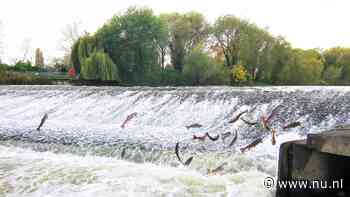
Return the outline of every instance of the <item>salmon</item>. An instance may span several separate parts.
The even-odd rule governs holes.
[[[284,130],[291,128],[294,128],[300,126],[301,126],[301,122],[293,122],[283,127],[283,131]]]
[[[273,146],[274,145],[276,144],[276,130],[274,129],[271,130],[272,134],[272,142],[271,140]]]
[[[189,166],[193,159],[193,157],[189,157],[185,162],[183,162],[179,154],[179,142],[177,142],[175,146],[175,153],[179,162],[185,166]]]
[[[224,166],[228,164],[229,163],[225,162],[224,163],[217,167],[218,168],[212,169],[208,169],[207,172],[208,175],[214,175],[220,173],[222,173],[224,169]]]
[[[238,135],[237,129],[235,132],[235,136],[234,137],[229,145],[229,147],[233,146],[233,144],[237,141]]]
[[[125,120],[121,126],[121,128],[125,128],[125,126],[129,121],[135,117],[136,117],[137,113],[138,112],[135,112],[127,116],[126,120]]]
[[[253,126],[257,124],[257,122],[251,122],[246,120],[242,118],[241,119],[244,123],[248,125]]]
[[[191,139],[196,140],[205,141],[205,140],[207,136],[208,135],[199,136],[193,135],[193,138]]]
[[[203,125],[196,123],[186,126],[187,129],[194,128],[199,128],[203,127]]]
[[[223,142],[224,142],[226,138],[230,136],[232,133],[230,132],[225,132],[227,133],[222,133],[221,136]]]
[[[220,136],[218,135],[214,137],[210,136],[208,132],[207,131],[206,136],[212,141],[217,141],[218,140]]]
[[[46,114],[42,117],[40,125],[38,126],[37,131],[40,131],[41,128],[45,122],[48,118],[48,114]]]
[[[241,116],[248,112],[248,110],[246,110],[242,112],[237,115],[236,117],[229,121],[229,123],[234,123],[239,120]]]
[[[263,139],[261,138],[259,138],[255,140],[251,143],[240,149],[243,154],[246,150],[249,150],[255,147],[259,144],[262,143]]]

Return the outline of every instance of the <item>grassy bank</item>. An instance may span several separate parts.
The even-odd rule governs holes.
[[[0,70],[0,85],[50,85],[54,84],[54,82],[46,77],[36,76],[30,74],[14,72],[13,71],[1,70]]]

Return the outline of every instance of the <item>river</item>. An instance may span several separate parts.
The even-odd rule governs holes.
[[[67,86],[0,86],[0,196],[81,197],[135,196],[140,197],[146,196],[155,197],[218,196],[237,197],[274,196],[274,190],[264,188],[263,182],[265,177],[276,177],[279,145],[286,141],[304,138],[307,133],[316,133],[332,127],[337,124],[349,123],[350,111],[350,87],[319,87],[315,86],[299,87],[173,87],[154,88],[148,87],[89,87]],[[272,120],[272,127],[277,129],[277,144],[273,147],[270,135],[265,135],[262,144],[242,154],[239,148],[262,136],[261,132],[238,121],[234,125],[227,122],[242,111],[249,110],[244,118],[253,121],[264,115],[270,114],[278,106],[276,113]],[[200,142],[191,140],[193,135],[208,132],[213,135],[238,130],[238,140],[231,148],[221,140]],[[180,142],[181,157],[195,157],[189,167],[180,165],[174,153],[175,142]],[[207,175],[207,170],[214,168],[225,162],[227,163],[220,175]],[[303,126],[283,131],[282,126],[295,121],[301,122]],[[128,115],[137,112],[137,116],[128,122],[124,130],[121,125]],[[40,131],[35,130],[46,112],[49,117]],[[186,129],[185,125],[200,123],[203,128]]]

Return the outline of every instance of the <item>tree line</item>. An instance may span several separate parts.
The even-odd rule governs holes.
[[[203,14],[197,12],[179,13],[169,13],[157,15],[149,8],[130,7],[123,13],[115,15],[94,33],[86,33],[78,38],[72,40],[72,46],[69,51],[71,65],[80,79],[89,80],[115,81],[129,85],[225,85],[250,84],[348,84],[350,80],[350,48],[337,47],[325,50],[317,49],[306,50],[293,48],[291,44],[281,36],[274,36],[266,30],[247,20],[239,18],[233,15],[226,15],[218,17],[213,23],[209,23]],[[42,64],[42,51],[37,51],[36,65]]]

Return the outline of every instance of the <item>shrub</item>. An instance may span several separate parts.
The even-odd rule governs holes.
[[[232,73],[232,77],[234,81],[235,82],[239,83],[247,81],[248,75],[247,71],[244,66],[243,66],[239,64],[234,66],[233,65]]]

